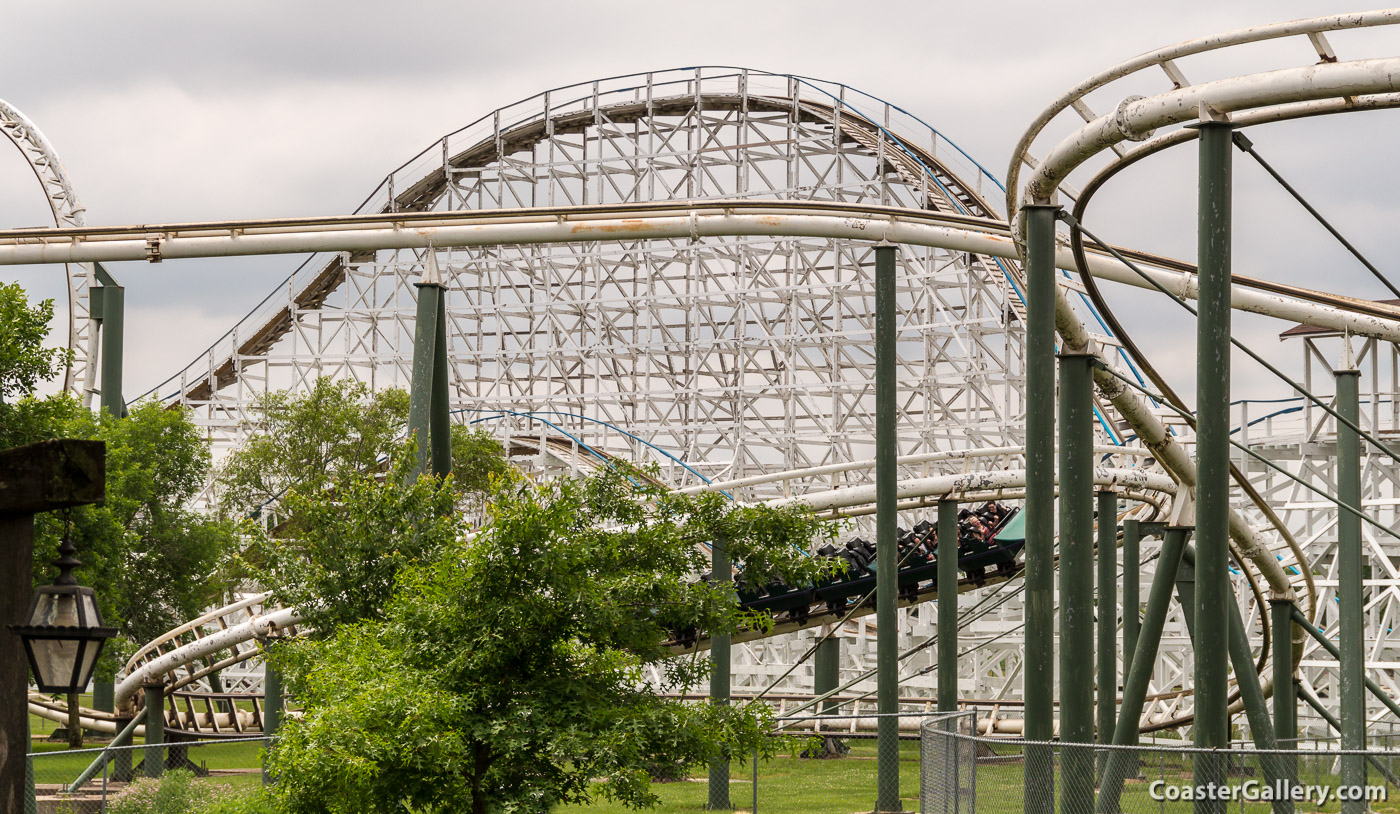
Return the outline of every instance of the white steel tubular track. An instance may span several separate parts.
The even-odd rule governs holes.
[[[1014,238],[1021,243],[1019,205],[1055,203],[1059,192],[1078,195],[1067,182],[1071,173],[1099,154],[1110,150],[1117,155],[1090,183],[1096,186],[1119,166],[1194,137],[1179,131],[1157,136],[1157,128],[1196,121],[1224,120],[1242,126],[1314,116],[1400,106],[1400,56],[1340,61],[1325,32],[1400,23],[1400,8],[1358,14],[1338,15],[1251,28],[1170,46],[1130,60],[1080,83],[1041,113],[1019,141],[1011,159],[1006,197]],[[1306,37],[1319,60],[1318,64],[1250,73],[1193,85],[1176,59],[1218,49],[1289,36]],[[1086,104],[1086,95],[1153,66],[1160,69],[1173,89],[1151,97],[1127,96],[1109,114],[1098,115]],[[1230,531],[1235,553],[1259,566],[1273,590],[1288,596],[1290,578],[1263,554],[1262,543],[1237,510],[1231,510]],[[1141,401],[1103,371],[1096,371],[1094,381],[1135,428],[1154,421]],[[1087,331],[1061,291],[1056,292],[1056,329],[1067,347],[1081,351],[1089,346]],[[1169,437],[1142,435],[1162,444],[1160,461],[1188,486],[1195,486],[1195,465]],[[1032,155],[1031,149],[1051,121],[1070,108],[1084,123],[1050,147],[1042,159]],[[1324,611],[1310,567],[1301,571],[1308,591],[1304,598],[1309,618],[1320,621]],[[1300,562],[1305,560],[1300,546],[1281,524],[1277,527]],[[1303,633],[1294,629],[1294,667],[1304,655]],[[1020,188],[1021,166],[1032,168],[1029,180]],[[1147,142],[1136,149],[1125,148],[1123,142]]]
[[[371,215],[330,218],[169,224],[94,229],[0,230],[0,265],[195,258],[293,253],[540,244],[743,236],[827,238],[932,247],[1016,260],[1018,250],[1003,222],[916,210],[803,202],[704,201],[675,204],[559,209],[433,213],[420,217]],[[1231,300],[1241,310],[1400,342],[1400,308],[1297,289],[1306,299],[1271,293],[1240,277]],[[1177,260],[1162,268],[1162,259],[1136,253],[1151,277],[1191,299],[1196,295],[1195,274]],[[1099,278],[1144,289],[1152,286],[1112,257],[1091,253],[1089,272]],[[1072,253],[1061,247],[1056,258],[1061,268],[1074,269]]]

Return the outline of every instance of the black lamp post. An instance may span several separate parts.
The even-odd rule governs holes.
[[[81,563],[72,556],[76,549],[71,545],[70,535],[65,534],[56,565],[62,570],[56,583],[35,590],[25,625],[12,625],[12,631],[20,637],[40,691],[65,694],[80,693],[87,686],[106,640],[116,635],[117,629],[103,626],[93,589],[79,585],[70,572]]]

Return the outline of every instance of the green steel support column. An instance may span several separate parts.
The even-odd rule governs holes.
[[[877,514],[876,523],[877,709],[880,716],[877,722],[877,798],[874,810],[878,812],[900,811],[898,718],[892,717],[898,710],[898,639],[896,608],[898,585],[897,560],[897,459],[898,451],[896,417],[896,247],[879,245],[875,250],[876,258],[875,299],[876,491]]]
[[[1340,675],[1340,693],[1341,749],[1362,751],[1366,748],[1365,649],[1363,567],[1363,550],[1360,518],[1348,512],[1338,510],[1338,572]],[[1347,505],[1361,507],[1360,440],[1356,432],[1337,422],[1337,496]],[[1359,370],[1338,370],[1335,375],[1338,413],[1359,426]],[[1366,783],[1366,766],[1363,754],[1341,756],[1341,785],[1359,788]],[[1342,803],[1343,814],[1358,814],[1368,808],[1365,800],[1349,800]]]
[[[264,735],[268,737],[275,737],[278,732],[283,715],[284,697],[284,689],[280,671],[270,664],[265,664],[263,728]]]
[[[1205,120],[1199,126],[1197,398],[1196,576],[1195,617],[1201,621],[1196,632],[1194,687],[1195,699],[1194,745],[1201,748],[1228,748],[1228,628],[1216,620],[1224,620],[1233,598],[1228,579],[1230,474],[1229,422],[1231,291],[1231,196],[1232,124]],[[1213,787],[1224,782],[1223,761],[1196,760],[1194,774],[1194,785]],[[1195,803],[1196,814],[1214,814],[1225,809],[1221,800],[1203,800]]]
[[[1296,749],[1296,728],[1297,724],[1296,695],[1294,689],[1292,659],[1293,650],[1292,635],[1292,617],[1293,603],[1287,599],[1271,598],[1270,603],[1272,643],[1273,704],[1275,737],[1281,749]],[[1295,756],[1285,756],[1281,768],[1289,782],[1297,782],[1297,762]]]
[[[1298,697],[1304,701],[1336,731],[1340,734],[1342,730],[1341,722],[1327,710],[1315,696],[1299,683],[1295,683],[1294,690]],[[1393,786],[1400,786],[1400,777],[1395,776],[1388,767],[1377,759],[1375,755],[1367,755],[1367,761]]]
[[[1123,533],[1122,555],[1123,569],[1122,613],[1123,622],[1122,679],[1125,688],[1141,627],[1140,606],[1140,546],[1141,536],[1139,520],[1129,518],[1122,523]],[[1136,730],[1134,730],[1134,743],[1136,740]]]
[[[132,760],[133,751],[129,749],[122,749],[114,752],[111,777],[114,781],[126,782],[133,779]],[[126,727],[134,720],[130,718],[118,718],[115,723],[118,732],[124,731]],[[134,737],[128,743],[134,741]]]
[[[1058,205],[1027,205],[1021,209],[1026,226],[1027,327],[1025,356],[1027,417],[1026,422],[1026,502],[1024,673],[1029,676],[1052,677],[1055,667],[1054,635],[1055,501],[1055,361],[1054,297],[1055,293],[1055,221]],[[1028,745],[1026,751],[1024,814],[1054,814],[1054,755],[1049,747]],[[1025,682],[1025,736],[1028,741],[1048,742],[1053,738],[1054,682],[1047,679]]]
[[[1255,671],[1255,664],[1238,605],[1232,597],[1226,612],[1226,638],[1230,663],[1235,672],[1242,702],[1257,747],[1266,750],[1278,748],[1265,697]],[[1196,658],[1200,657],[1200,637],[1213,625],[1196,623],[1195,598],[1198,588],[1193,572],[1199,553],[1189,546],[1185,549],[1177,583],[1178,597],[1188,629],[1196,650]],[[1281,775],[1276,762],[1271,755],[1261,760],[1266,778],[1271,781]]]
[[[1117,515],[1117,494],[1111,491],[1099,491],[1097,497],[1097,543],[1096,547],[1097,567],[1097,656],[1096,742],[1102,744],[1110,743],[1114,729],[1118,697],[1117,686],[1117,540],[1118,536]],[[1099,754],[1097,770],[1101,778],[1107,753]]]
[[[89,289],[92,316],[101,322],[100,347],[100,370],[101,376],[100,407],[115,417],[123,417],[126,413],[123,392],[124,298],[124,291],[100,264],[94,264],[95,276],[100,284]]]
[[[277,736],[283,714],[283,699],[284,691],[281,673],[270,663],[265,661],[264,686],[263,735],[270,738]],[[270,783],[272,779],[265,764],[263,770],[263,780],[265,784]]]
[[[1132,667],[1125,681],[1123,696],[1112,743],[1119,745],[1130,745],[1137,742],[1137,732],[1157,652],[1190,528],[1174,525],[1166,530],[1157,569],[1151,584],[1140,633],[1131,662]],[[1138,756],[1134,753],[1123,751],[1111,753],[1104,772],[1096,809],[1101,814],[1111,814],[1120,811],[1120,799],[1124,781],[1137,771]]]
[[[1292,611],[1295,622],[1316,641],[1335,659],[1340,663],[1341,659],[1341,654],[1336,645],[1329,640],[1325,635],[1309,622],[1301,610],[1294,606]],[[1365,687],[1375,698],[1389,709],[1393,715],[1400,717],[1400,705],[1372,679],[1368,677],[1363,682]]]
[[[1228,641],[1231,661],[1240,695],[1255,745],[1258,749],[1273,750],[1278,748],[1273,726],[1268,710],[1268,704],[1255,668],[1255,662],[1238,604],[1231,601],[1228,615]],[[1266,782],[1272,786],[1281,776],[1278,766],[1279,755],[1262,755],[1260,760]],[[1291,806],[1282,809],[1276,802],[1273,808],[1275,814],[1291,811]]]
[[[710,657],[712,665],[710,681],[710,693],[711,703],[722,706],[729,704],[731,680],[731,638],[729,634],[711,635]],[[708,799],[707,808],[713,810],[732,810],[733,806],[730,800],[730,765],[728,760],[718,760],[710,764],[708,779]],[[727,588],[732,586],[732,571],[730,558],[725,541],[716,539],[712,546],[712,579],[715,584]]]
[[[814,654],[814,694],[819,696],[837,689],[839,685],[841,640],[834,632],[830,637],[820,643]],[[837,714],[838,702],[831,700],[822,703],[820,715]]]
[[[1254,659],[1238,605],[1231,601],[1229,617],[1229,637],[1230,656],[1240,694],[1255,746],[1262,750],[1277,750],[1279,746],[1268,710],[1268,703],[1256,672]],[[1280,779],[1293,777],[1287,773],[1283,755],[1267,753],[1259,756],[1265,783],[1271,788],[1276,788]],[[1272,801],[1272,811],[1276,814],[1293,814],[1294,808],[1291,801],[1284,799]]]
[[[1059,355],[1059,572],[1060,636],[1059,669],[1060,703],[1060,743],[1081,745],[1061,748],[1061,769],[1060,814],[1076,814],[1093,811],[1095,771],[1092,748],[1083,745],[1094,744],[1094,571],[1093,412],[1092,355],[1080,353]]]
[[[942,545],[938,550],[937,571],[937,624],[938,708],[940,712],[956,712],[958,701],[957,663],[958,639],[958,589],[956,545],[958,502],[946,499],[938,502],[937,529],[938,541],[952,541],[950,555],[944,558]]]
[[[416,438],[418,462],[413,474],[414,478],[428,470],[432,447],[431,435],[434,387],[435,357],[438,344],[437,338],[438,316],[444,289],[437,278],[435,265],[430,265],[422,280],[414,286],[418,289],[418,297],[413,358],[411,372],[410,405],[408,430]]]
[[[1195,557],[1184,555],[1182,564],[1178,570],[1176,589],[1177,588],[1178,601],[1182,608],[1182,613],[1188,632],[1188,636],[1194,645],[1196,641],[1196,630],[1195,626],[1196,610],[1195,606],[1196,594]]]
[[[160,777],[163,773],[163,765],[164,761],[162,744],[164,739],[163,685],[158,683],[145,684],[145,742],[148,747],[145,751],[144,770],[147,777]]]
[[[437,300],[431,393],[430,424],[432,471],[437,477],[445,477],[452,472],[448,382],[449,368],[446,316],[446,292],[444,287]]]

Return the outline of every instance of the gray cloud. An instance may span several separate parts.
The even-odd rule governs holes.
[[[735,64],[838,80],[894,102],[932,123],[1000,177],[1017,138],[1037,111],[1084,76],[1162,44],[1246,25],[1338,11],[1310,2],[1152,4],[999,2],[993,3],[792,2],[451,4],[434,2],[174,4],[163,2],[28,4],[6,11],[10,36],[0,58],[1,96],[29,113],[60,151],[96,224],[349,212],[395,166],[440,136],[494,109],[547,88],[607,75],[695,64]],[[134,311],[127,351],[132,390],[151,386],[220,335],[288,273],[298,259],[271,257],[118,267]],[[1400,255],[1391,185],[1394,113],[1373,113],[1266,128],[1254,135],[1258,147],[1377,261]],[[1259,171],[1238,160],[1238,271],[1372,298],[1385,293]],[[1090,215],[1095,229],[1117,242],[1189,258],[1194,254],[1194,148],[1185,147],[1132,170],[1101,196]],[[1131,322],[1144,324],[1145,343],[1162,345],[1184,392],[1194,389],[1180,335],[1192,333],[1189,321],[1154,318],[1165,306],[1151,297],[1115,290],[1110,294]],[[42,224],[47,212],[18,156],[0,154],[0,224]],[[1296,42],[1191,64],[1192,78],[1307,62]],[[1344,54],[1396,53],[1395,31],[1338,34],[1332,42]],[[44,297],[62,294],[55,269],[11,269],[0,278],[18,278]],[[1242,319],[1240,328],[1290,365],[1297,355],[1272,339],[1284,325]],[[1242,371],[1238,388],[1274,392],[1263,378]]]

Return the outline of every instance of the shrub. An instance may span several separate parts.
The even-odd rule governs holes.
[[[186,770],[171,770],[160,778],[145,778],[137,779],[115,797],[107,809],[112,814],[185,814],[194,809],[193,797],[196,792],[192,785],[194,775]]]
[[[269,797],[261,787],[239,788],[228,784],[208,781],[196,782],[193,773],[183,769],[169,771],[160,779],[142,778],[136,780],[113,799],[107,809],[110,814],[274,814],[277,810]]]

